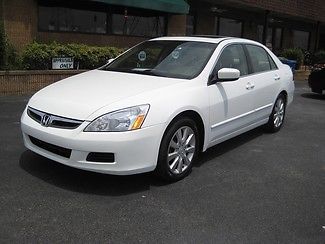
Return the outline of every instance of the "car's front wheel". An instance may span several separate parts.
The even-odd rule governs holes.
[[[170,181],[176,181],[182,179],[187,176],[190,172],[199,150],[199,136],[197,127],[195,123],[192,119],[188,118],[181,118],[173,123],[167,130],[163,138],[161,143],[157,165],[156,169],[156,173],[165,180]]]
[[[266,126],[267,130],[270,132],[276,132],[280,130],[284,122],[286,109],[286,100],[284,95],[282,94],[280,94],[277,99],[275,103],[271,114],[269,118],[269,120]]]

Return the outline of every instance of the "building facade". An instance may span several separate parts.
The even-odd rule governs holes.
[[[0,0],[0,19],[4,26],[5,32],[9,40],[17,50],[22,50],[25,45],[35,40],[41,42],[83,43],[91,45],[129,47],[139,42],[153,37],[167,35],[217,35],[243,37],[255,40],[265,44],[276,52],[286,48],[296,47],[306,50],[314,51],[320,49],[325,49],[325,3],[321,0],[186,0],[141,0],[137,1],[127,0],[27,0]]]

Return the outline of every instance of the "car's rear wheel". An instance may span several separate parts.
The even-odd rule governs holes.
[[[195,123],[192,119],[188,118],[181,118],[169,126],[163,138],[161,143],[157,165],[156,172],[159,176],[165,180],[170,181],[176,181],[182,179],[187,176],[190,172],[192,168],[194,162],[197,156],[199,147],[199,135],[197,127]]]
[[[269,118],[269,120],[266,126],[267,130],[270,132],[276,132],[280,130],[284,122],[286,109],[286,100],[284,95],[282,94],[280,94],[277,99],[275,103],[271,114]]]

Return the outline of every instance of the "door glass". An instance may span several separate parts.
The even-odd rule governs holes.
[[[251,62],[254,74],[255,73],[267,71],[272,69],[271,68],[267,52],[261,47],[252,45],[246,45],[247,49]]]
[[[241,76],[249,74],[248,73],[248,67],[245,53],[242,46],[237,44],[236,45],[232,45],[225,48],[219,58],[215,68],[215,72],[218,72],[220,69],[225,68],[232,68],[237,69],[241,72],[240,73]]]

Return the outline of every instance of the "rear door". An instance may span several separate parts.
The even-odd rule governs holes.
[[[256,122],[268,118],[272,110],[274,101],[276,97],[279,90],[281,77],[278,69],[274,61],[263,47],[251,44],[245,44],[247,55],[249,59],[250,69],[251,73],[250,78],[252,84],[253,98],[254,96],[253,103],[255,118]]]

